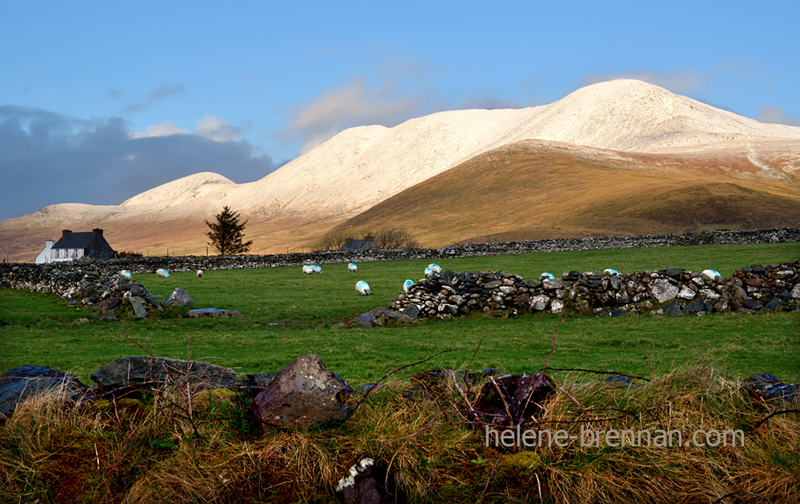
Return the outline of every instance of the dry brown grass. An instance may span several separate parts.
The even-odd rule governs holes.
[[[412,502],[477,502],[482,496],[484,502],[639,502],[713,502],[727,494],[738,492],[720,502],[795,502],[800,488],[800,418],[795,414],[776,415],[756,429],[757,422],[783,406],[754,398],[739,384],[725,379],[708,367],[696,365],[630,388],[598,381],[588,375],[566,374],[558,377],[559,389],[539,419],[539,428],[560,428],[579,435],[581,429],[677,429],[686,434],[698,429],[742,429],[746,435],[744,447],[583,447],[576,441],[564,445],[501,452],[484,444],[484,430],[464,424],[466,403],[478,389],[459,394],[450,378],[414,389],[418,382],[396,381],[374,392],[345,424],[308,431],[270,431],[254,438],[229,418],[241,415],[248,402],[228,393],[193,396],[193,419],[201,435],[194,435],[192,423],[171,404],[188,405],[188,398],[181,390],[163,391],[141,399],[74,404],[55,393],[30,399],[20,406],[0,431],[0,501],[5,502],[198,502],[335,502],[334,487],[350,466],[366,455],[391,466],[401,488]]]

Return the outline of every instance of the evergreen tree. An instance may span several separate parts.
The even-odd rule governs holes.
[[[243,231],[247,222],[241,223],[239,221],[240,217],[238,213],[233,211],[226,205],[222,212],[215,215],[216,223],[205,221],[211,230],[205,234],[212,240],[208,244],[219,251],[220,255],[229,255],[242,254],[248,252],[253,241],[243,242],[244,235]]]

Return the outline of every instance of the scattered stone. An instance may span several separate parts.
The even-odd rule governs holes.
[[[133,307],[134,313],[136,317],[143,318],[147,317],[148,313],[144,306],[142,298],[136,297],[131,297],[131,303]]]
[[[187,312],[187,316],[191,318],[214,317],[244,317],[244,315],[240,312],[232,310],[219,309],[213,308],[204,308],[200,309],[193,309]]]
[[[632,383],[631,379],[627,376],[623,375],[610,375],[612,376],[607,376],[604,380],[606,383],[625,386],[626,387],[631,387]]]
[[[250,408],[248,416],[259,425],[283,428],[311,428],[326,424],[345,420],[349,413],[341,399],[341,393],[344,388],[332,373],[327,370],[318,355],[311,354],[296,358],[276,374],[264,391],[258,394]]]
[[[167,304],[169,306],[178,306],[191,308],[194,304],[193,299],[187,294],[185,290],[177,286],[168,299]]]
[[[798,391],[800,388],[798,384],[784,383],[775,376],[770,373],[753,374],[744,382],[744,386],[756,397],[769,401],[782,401],[788,403],[795,401],[798,396]]]

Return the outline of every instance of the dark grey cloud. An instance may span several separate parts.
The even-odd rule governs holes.
[[[204,136],[193,134],[132,138],[130,124],[118,117],[93,120],[72,118],[44,110],[12,106],[0,106],[0,220],[31,213],[44,206],[59,203],[84,203],[100,205],[115,205],[146,190],[191,174],[207,171],[218,173],[238,183],[250,182],[262,178],[279,167],[266,155],[254,156],[252,146],[246,141],[216,141]]]
[[[165,84],[161,84],[151,92],[147,100],[142,103],[132,104],[124,108],[121,113],[124,114],[130,114],[142,112],[147,108],[156,103],[179,93],[185,90],[187,88],[181,83],[177,83],[171,86]]]

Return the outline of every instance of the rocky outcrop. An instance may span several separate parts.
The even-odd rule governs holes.
[[[267,385],[265,389],[257,395],[248,413],[249,418],[259,425],[283,428],[310,428],[345,420],[348,415],[348,411],[341,398],[341,394],[347,386],[337,375],[328,371],[318,355],[311,354],[298,357],[277,373]]]

